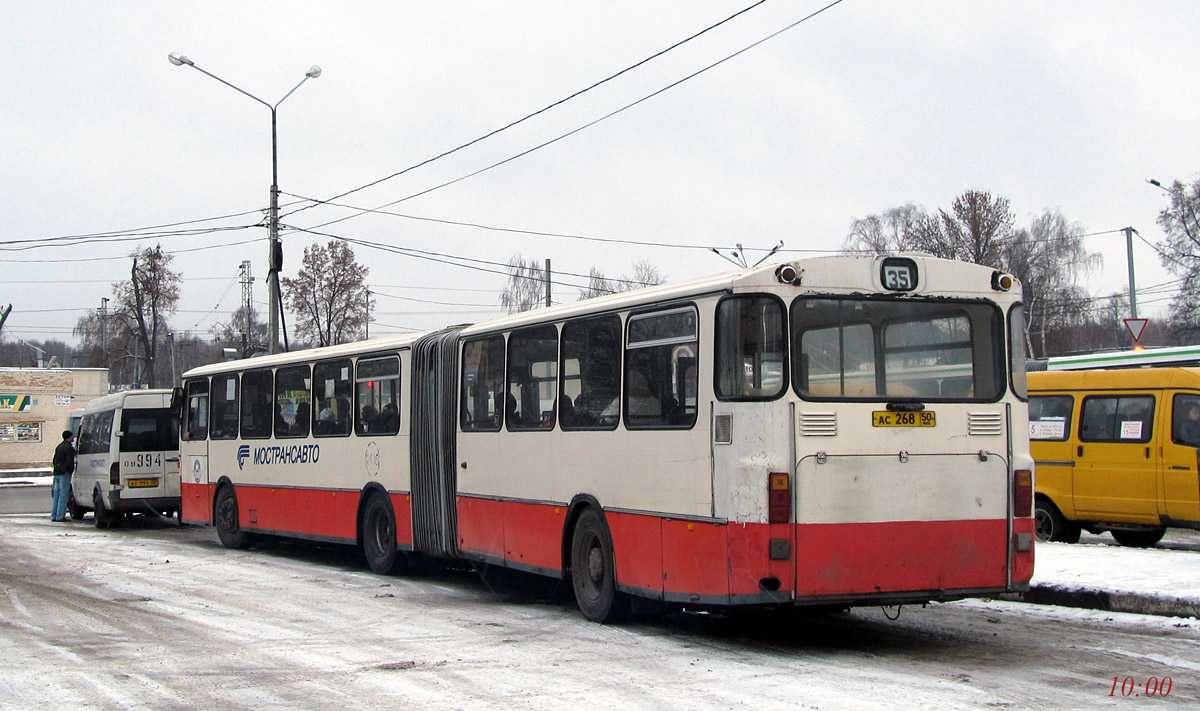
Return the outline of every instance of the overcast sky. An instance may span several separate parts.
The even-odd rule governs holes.
[[[270,111],[192,68],[168,63],[171,51],[273,105],[317,63],[324,71],[278,107],[278,168],[285,225],[387,246],[423,250],[439,262],[356,245],[378,299],[372,336],[494,317],[505,277],[492,271],[515,254],[553,261],[555,301],[574,301],[590,266],[616,277],[647,259],[673,280],[723,271],[732,265],[701,247],[744,245],[753,261],[781,240],[789,257],[842,248],[851,220],[910,202],[935,211],[969,188],[1009,197],[1020,227],[1050,208],[1085,227],[1088,247],[1104,253],[1104,268],[1086,283],[1094,295],[1126,290],[1124,226],[1146,238],[1133,246],[1141,315],[1163,315],[1172,292],[1152,246],[1164,236],[1155,221],[1167,197],[1145,179],[1188,180],[1200,173],[1200,95],[1194,78],[1200,63],[1200,4],[1193,0],[921,1],[847,0],[764,41],[827,4],[828,0],[771,0],[642,66],[482,142],[336,201],[359,208],[387,207],[392,216],[326,206],[295,212],[301,198],[327,199],[415,166],[584,89],[752,5],[754,1],[726,2],[20,2],[1,3],[0,161],[2,305],[15,306],[4,331],[9,338],[74,340],[71,327],[129,272],[132,249],[160,242],[185,278],[174,329],[203,335],[237,308],[239,264],[253,262],[255,302],[265,314],[266,232],[260,225],[271,181]],[[96,242],[13,251],[17,241],[131,230],[190,221],[187,229],[240,228],[142,241]],[[291,230],[284,232],[285,275],[294,275],[305,245],[329,239]],[[473,174],[583,127],[646,97],[651,98],[497,168]],[[742,53],[655,96],[650,95],[744,49]]]

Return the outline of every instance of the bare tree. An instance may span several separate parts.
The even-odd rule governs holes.
[[[333,239],[326,246],[312,245],[305,249],[301,267],[296,278],[281,278],[284,298],[290,309],[296,316],[295,330],[299,336],[319,346],[333,345],[363,338],[368,317],[370,297],[365,281],[370,269],[357,263],[352,248],[342,240]]]
[[[846,250],[864,251],[882,254],[898,252],[911,248],[908,242],[909,236],[918,221],[927,216],[924,209],[912,203],[890,209],[880,214],[852,220],[849,233],[846,238],[845,246]]]
[[[589,279],[588,286],[580,290],[579,300],[616,293],[625,292],[665,283],[666,277],[659,269],[646,260],[641,260],[634,263],[632,275],[625,275],[616,279],[607,279],[602,272],[593,266],[589,271]]]
[[[169,267],[173,258],[157,245],[134,251],[130,280],[113,284],[113,311],[106,315],[90,312],[80,319],[74,333],[81,337],[83,350],[91,362],[110,369],[110,381],[162,387],[170,383],[170,367],[159,363],[160,347],[169,330],[167,319],[174,314],[178,303],[181,275]]]
[[[507,268],[509,280],[500,296],[501,306],[509,313],[516,313],[531,310],[542,304],[545,300],[546,274],[541,262],[535,258],[526,260],[518,253],[509,260]]]
[[[1022,282],[1027,328],[1027,350],[1032,357],[1047,356],[1048,336],[1051,332],[1064,332],[1087,318],[1090,308],[1086,293],[1077,284],[1077,279],[1101,265],[1102,254],[1085,250],[1082,237],[1084,230],[1082,224],[1070,222],[1059,212],[1047,210],[1033,220],[1029,228],[1018,230],[1002,245],[1000,263]]]
[[[247,314],[247,306],[243,305],[234,311],[228,323],[218,323],[211,328],[214,345],[223,348],[236,348],[245,358],[257,352],[265,352],[268,348],[268,324],[260,319],[257,309],[250,307]]]
[[[911,248],[940,257],[999,267],[1003,244],[1010,236],[1015,218],[1010,209],[1008,198],[994,197],[989,192],[970,190],[954,199],[950,212],[941,209],[936,216],[925,216],[915,221],[906,240]]]
[[[1160,250],[1160,259],[1167,269],[1182,279],[1179,295],[1171,302],[1171,328],[1175,341],[1181,344],[1200,342],[1200,216],[1200,177],[1188,185],[1176,180],[1169,188],[1164,188],[1170,196],[1170,205],[1161,211],[1157,221],[1167,235]]]

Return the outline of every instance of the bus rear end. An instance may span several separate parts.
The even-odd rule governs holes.
[[[178,435],[179,417],[170,407],[170,391],[143,393],[131,393],[126,396],[120,412],[119,456],[115,457],[110,476],[112,488],[109,497],[109,506],[115,511],[146,513],[155,512],[169,515],[179,510],[180,492],[179,441]]]
[[[868,257],[836,263],[842,274],[825,274],[809,267],[809,276],[784,270],[779,279],[799,288],[783,291],[788,323],[786,343],[792,381],[781,400],[719,403],[714,422],[718,445],[722,427],[742,435],[728,437],[726,447],[714,446],[715,465],[727,468],[731,519],[766,523],[758,543],[741,549],[763,560],[736,565],[747,579],[730,581],[751,602],[755,592],[800,604],[902,604],[985,595],[1027,588],[1033,565],[1032,472],[1024,397],[1023,318],[1010,278],[983,267],[927,258]],[[760,370],[759,384],[778,378],[752,355],[757,346],[743,345],[746,372]],[[745,495],[752,486],[761,492],[754,512]],[[759,437],[745,438],[747,428],[760,431]]]

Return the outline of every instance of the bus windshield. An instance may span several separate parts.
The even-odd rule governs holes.
[[[809,297],[799,297],[793,303],[791,314],[793,369],[796,393],[807,399],[962,401],[994,401],[1003,394],[1007,378],[1003,351],[1004,341],[1003,314],[995,305],[979,301]]]
[[[170,409],[125,409],[122,416],[120,446],[120,452],[138,452],[171,451],[179,449],[179,420]]]

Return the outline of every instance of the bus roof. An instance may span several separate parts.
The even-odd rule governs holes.
[[[1028,388],[1030,392],[1071,390],[1076,391],[1164,388],[1182,388],[1200,390],[1200,368],[1186,367],[1158,367],[1154,368],[1119,369],[1104,369],[1028,372]]]
[[[169,389],[132,389],[114,393],[90,400],[83,409],[85,414],[113,409],[120,407],[164,407],[169,405],[173,390]]]
[[[887,292],[904,296],[952,296],[970,298],[995,298],[1013,302],[1020,301],[1020,288],[1016,285],[1007,295],[993,290],[990,284],[994,268],[939,258],[924,254],[905,253],[901,254],[842,254],[814,257],[747,269],[733,270],[712,275],[638,289],[509,315],[477,324],[460,325],[464,336],[500,331],[524,325],[548,322],[595,313],[601,313],[737,290],[768,290],[783,287],[776,273],[785,264],[794,267],[800,275],[799,284],[793,287],[797,296],[808,293],[841,294],[879,293],[877,263],[888,257],[905,257],[916,262],[922,276],[917,288],[910,292]],[[407,348],[428,332],[394,336],[293,352],[217,363],[194,368],[182,375],[186,378],[366,353]],[[946,278],[948,264],[954,266],[954,277]]]

